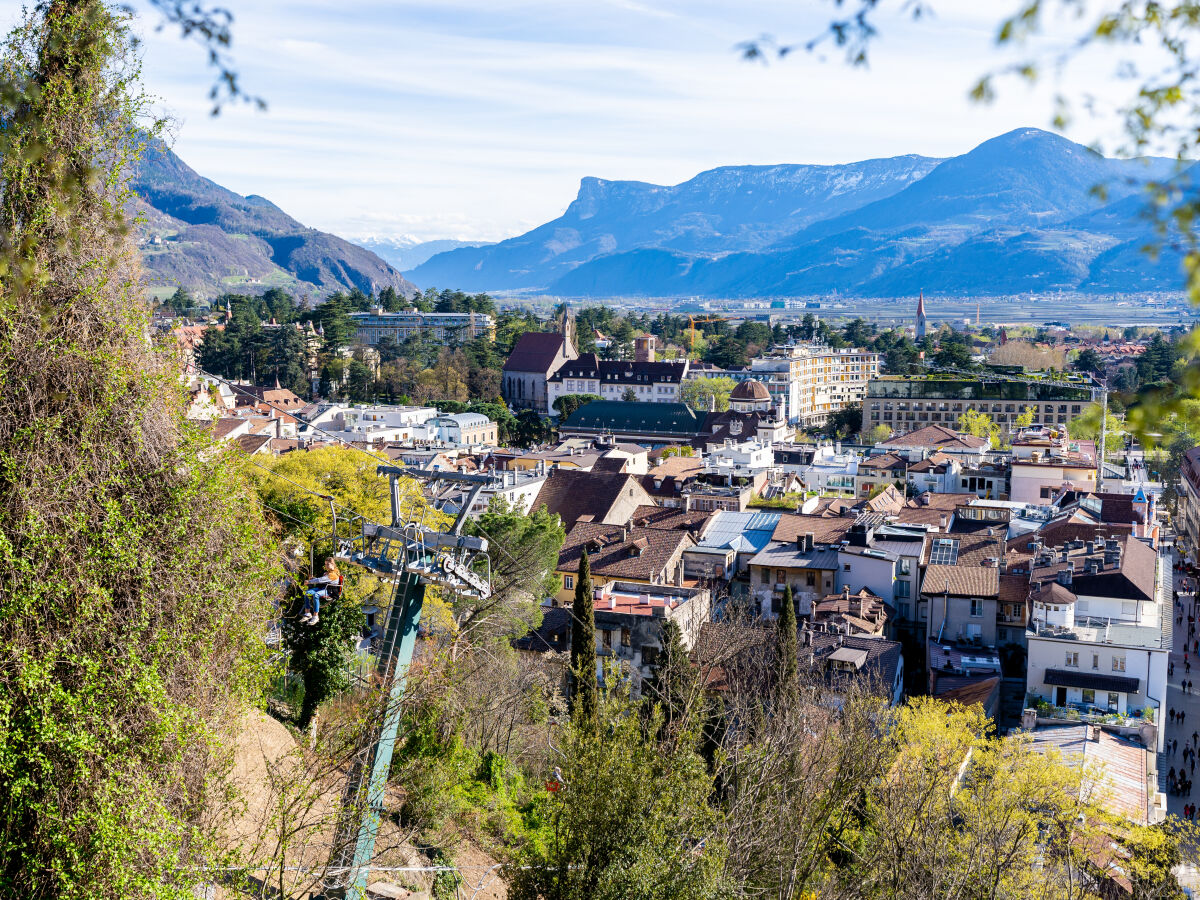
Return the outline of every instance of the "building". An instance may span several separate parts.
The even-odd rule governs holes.
[[[990,439],[957,432],[953,428],[943,425],[931,425],[899,434],[876,444],[876,449],[902,456],[910,462],[916,462],[940,453],[957,458],[965,464],[980,464],[992,448]]]
[[[703,625],[711,620],[712,611],[711,596],[706,588],[647,584],[613,580],[595,589],[593,602],[596,637],[598,677],[602,677],[604,663],[614,660],[620,662],[623,672],[630,674],[634,696],[639,695],[642,681],[653,676],[664,647],[662,624],[669,619],[679,624],[683,645],[690,650],[696,643]]]
[[[572,602],[582,554],[587,550],[592,587],[602,587],[612,581],[631,582],[643,586],[684,586],[683,552],[696,543],[687,531],[625,525],[615,526],[580,521],[570,530],[560,554],[556,570],[561,580],[561,586],[555,601],[560,605]]]
[[[897,433],[905,433],[936,424],[954,428],[961,414],[971,410],[988,414],[1001,430],[1011,434],[1017,430],[1017,420],[1028,408],[1033,410],[1033,424],[1064,425],[1082,413],[1085,407],[1098,398],[1098,390],[1086,379],[1063,382],[1071,376],[1058,376],[1060,380],[1042,382],[1033,376],[1023,380],[1007,380],[1000,376],[981,375],[977,377],[931,375],[922,377],[900,376],[884,376],[873,378],[867,386],[863,400],[863,432],[882,424]]]
[[[890,706],[899,705],[903,698],[904,666],[901,645],[897,642],[876,636],[849,634],[832,627],[813,626],[806,622],[800,628],[798,653],[801,671],[816,671],[822,673],[827,684],[834,688],[856,682],[886,699]]]
[[[888,605],[864,587],[854,594],[847,584],[842,591],[823,598],[814,605],[810,618],[813,625],[824,626],[828,630],[840,631],[851,634],[876,637],[885,636],[890,618]]]
[[[750,591],[760,614],[770,617],[778,614],[784,591],[790,585],[801,615],[808,615],[814,602],[838,589],[839,548],[856,519],[846,516],[831,517],[808,515],[782,514],[769,543],[749,560]]]
[[[660,403],[676,403],[681,401],[680,387],[687,373],[689,364],[687,360],[680,362],[657,362],[649,360],[602,360],[594,353],[587,353],[563,363],[547,378],[547,397],[551,410],[557,397],[572,394],[591,394],[606,400],[624,400],[630,391],[638,402]]]
[[[549,415],[551,411],[547,385],[548,378],[563,365],[577,357],[578,353],[568,335],[556,332],[526,332],[517,341],[502,369],[501,391],[503,399],[514,409],[532,409],[543,415]]]
[[[619,400],[600,400],[583,405],[560,423],[559,430],[562,437],[574,436],[596,438],[612,436],[616,440],[643,443],[653,446],[665,444],[678,444],[693,445],[703,430],[703,419],[685,403],[624,402]]]
[[[1195,447],[1186,452],[1182,461],[1179,496],[1179,514],[1177,518],[1177,528],[1184,550],[1194,559],[1197,548],[1200,547],[1200,447]]]
[[[597,524],[623,525],[628,523],[639,506],[653,505],[653,500],[645,490],[637,477],[621,473],[586,472],[568,469],[554,469],[534,500],[532,508],[537,509],[544,505],[551,514],[558,515],[568,532],[580,521]]]
[[[881,355],[858,348],[837,349],[814,343],[779,345],[767,353],[752,360],[749,369],[715,373],[743,382],[751,381],[763,385],[771,399],[789,423],[809,427],[824,424],[830,413],[862,401],[869,380],[879,375]]]
[[[429,420],[425,424],[426,429],[435,434],[437,440],[455,446],[495,446],[498,442],[498,425],[481,413],[458,413],[438,416]]]
[[[1012,501],[1033,504],[1048,503],[1064,491],[1092,492],[1096,490],[1098,469],[1095,443],[1090,441],[1072,441],[1064,429],[1039,428],[1023,430],[1012,445],[1009,497]]]
[[[925,307],[923,297],[923,290],[919,294],[918,304],[916,312],[915,331],[915,340],[919,342],[925,338],[927,334],[927,321]]]
[[[523,514],[530,513],[548,477],[543,469],[535,470],[502,471],[492,472],[492,479],[480,489],[468,511],[468,517],[475,519],[486,511],[494,499]],[[476,486],[448,484],[441,488],[433,499],[437,508],[448,515],[456,515],[469,500]]]
[[[1173,610],[1170,567],[1148,544],[1127,534],[1102,540],[1072,540],[1054,548],[1037,542],[1029,565],[1031,588],[1031,620],[1026,635],[1028,650],[1027,693],[1059,708],[1071,707],[1084,712],[1116,713],[1136,717],[1148,710],[1152,720],[1161,724],[1166,690]]]
[[[685,577],[709,580],[722,579],[727,580],[746,570],[751,559],[769,544],[782,513],[773,511],[749,510],[740,512],[720,511],[713,514],[705,528],[697,536],[697,545],[684,553]]]
[[[977,527],[975,522],[967,522],[968,530],[929,534],[926,539],[924,570],[921,583],[921,611],[918,618],[928,622],[927,638],[931,646],[930,654],[937,654],[933,644],[949,643],[995,649],[998,645],[998,620],[1000,589],[1000,563],[1006,553],[1006,530],[1002,527]]]
[[[386,312],[379,306],[368,312],[352,312],[347,315],[356,328],[355,338],[358,343],[373,346],[386,337],[400,343],[413,336],[420,335],[432,341],[443,343],[465,343],[481,336],[494,337],[495,323],[490,315],[482,313],[428,313],[415,310],[400,312]]]

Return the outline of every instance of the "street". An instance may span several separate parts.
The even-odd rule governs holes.
[[[1168,678],[1167,696],[1164,706],[1167,711],[1163,718],[1168,746],[1160,765],[1164,769],[1159,783],[1166,786],[1168,774],[1173,767],[1177,775],[1183,773],[1189,779],[1195,780],[1195,759],[1190,756],[1185,760],[1185,746],[1197,747],[1197,739],[1192,736],[1200,734],[1200,668],[1195,651],[1196,636],[1191,637],[1191,652],[1187,652],[1190,633],[1195,636],[1195,624],[1189,629],[1188,617],[1196,615],[1195,579],[1173,569],[1173,586],[1179,593],[1179,603],[1175,609],[1176,617],[1183,615],[1182,624],[1175,618],[1173,632],[1173,646],[1170,658],[1173,668]],[[1190,795],[1168,792],[1168,812],[1182,817],[1185,805],[1192,803],[1200,804],[1200,790],[1192,786]],[[1197,682],[1190,692],[1185,692],[1184,685],[1189,680]],[[1170,555],[1173,562],[1179,558],[1173,550]],[[1173,721],[1169,710],[1175,710],[1176,716]],[[1177,742],[1177,750],[1172,752],[1173,742]],[[1184,715],[1181,724],[1178,715],[1181,711]]]

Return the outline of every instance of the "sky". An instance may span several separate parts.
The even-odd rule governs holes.
[[[234,18],[232,57],[246,91],[266,99],[267,111],[234,104],[213,118],[206,94],[213,79],[201,47],[179,37],[144,0],[136,0],[145,87],[172,121],[173,148],[196,171],[239,193],[263,195],[303,223],[347,237],[499,240],[561,215],[584,176],[674,184],[719,165],[839,162],[912,153],[950,157],[1013,128],[1051,123],[1053,89],[1081,90],[1110,84],[1111,74],[1103,60],[1078,65],[1064,81],[1033,89],[1009,82],[994,105],[970,103],[967,91],[979,76],[1013,58],[994,48],[995,28],[1016,0],[930,0],[936,16],[916,22],[894,12],[884,13],[869,68],[850,68],[835,47],[764,64],[743,61],[735,45],[763,34],[798,43],[818,33],[835,8],[830,0],[463,0],[292,3],[226,0]],[[1066,134],[1085,143],[1103,135],[1112,124],[1088,120]]]

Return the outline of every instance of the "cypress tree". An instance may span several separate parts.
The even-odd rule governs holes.
[[[792,589],[789,584],[784,590],[783,607],[777,621],[778,637],[779,686],[781,696],[794,698],[798,691],[798,629],[796,612]]]
[[[572,617],[572,631],[571,660],[574,685],[572,700],[572,712],[586,722],[595,722],[597,717],[596,654],[595,647],[595,625],[589,562],[585,549],[580,560]]]

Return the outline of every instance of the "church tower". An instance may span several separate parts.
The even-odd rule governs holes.
[[[926,336],[927,326],[927,322],[923,298],[923,290],[919,295],[916,316],[915,337],[918,342]]]

